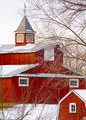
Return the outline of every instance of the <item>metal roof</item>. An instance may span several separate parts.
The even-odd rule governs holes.
[[[31,26],[26,16],[24,16],[20,24],[15,32],[27,33],[25,32],[30,33],[31,33],[35,32]]]
[[[0,78],[9,77],[11,77],[21,73],[25,71],[30,69],[39,65],[39,63],[37,63],[35,64],[20,65],[0,65]],[[9,68],[9,69],[8,70],[8,68]]]

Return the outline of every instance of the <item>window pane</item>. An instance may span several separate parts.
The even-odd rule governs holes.
[[[24,42],[24,34],[17,34],[17,42]]]
[[[27,34],[26,37],[26,42],[33,42],[33,34]]]
[[[28,78],[19,78],[19,86],[28,86]]]
[[[20,79],[20,84],[27,84],[27,80],[25,79]]]
[[[70,87],[78,87],[78,79],[73,80],[75,79],[70,79],[70,84],[69,82]]]
[[[74,112],[75,110],[75,105],[71,105],[71,111]]]

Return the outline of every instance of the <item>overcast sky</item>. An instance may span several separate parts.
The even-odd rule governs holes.
[[[15,39],[15,35],[13,31],[15,31],[19,24],[22,18],[22,15],[19,14],[19,11],[24,8],[24,0],[0,0],[0,44],[10,44],[14,43]]]

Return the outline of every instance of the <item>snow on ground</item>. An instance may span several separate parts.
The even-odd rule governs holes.
[[[58,105],[50,104],[37,104],[36,106],[33,104],[18,104],[13,107],[8,109],[4,109],[3,112],[1,109],[0,114],[0,119],[9,120],[56,120],[58,111]]]

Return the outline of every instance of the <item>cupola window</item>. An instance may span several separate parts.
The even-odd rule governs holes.
[[[29,43],[27,42],[33,43],[33,34],[27,34],[26,37],[26,42]]]
[[[24,42],[24,34],[17,34],[17,42]]]

